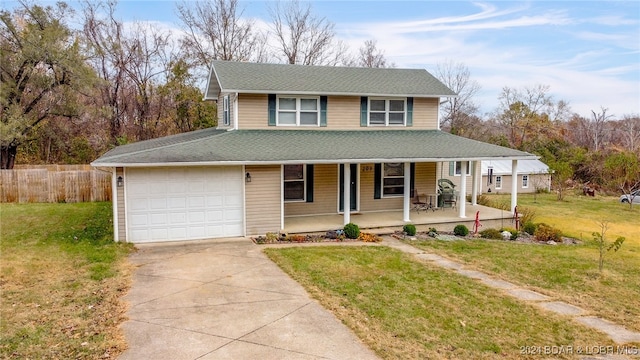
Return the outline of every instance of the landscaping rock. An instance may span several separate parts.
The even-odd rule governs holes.
[[[551,245],[557,245],[557,243],[555,241],[551,240],[550,240],[546,242],[546,244]]]
[[[510,240],[512,235],[511,232],[505,230],[501,232],[501,235],[504,240]]]

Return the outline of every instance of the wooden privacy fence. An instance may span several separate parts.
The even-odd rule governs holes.
[[[0,202],[5,203],[11,202],[28,203],[42,203],[106,201],[111,201],[111,173],[93,169],[88,165],[33,165],[29,166],[17,166],[12,170],[0,170]]]

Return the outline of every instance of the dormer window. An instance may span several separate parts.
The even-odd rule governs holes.
[[[280,96],[277,100],[277,126],[319,126],[320,114],[320,97],[294,97]]]
[[[406,126],[406,99],[395,99],[369,98],[369,117],[368,126]]]

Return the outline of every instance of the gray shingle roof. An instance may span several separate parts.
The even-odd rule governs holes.
[[[151,140],[120,147],[110,151],[92,163],[93,166],[124,166],[167,165],[264,164],[295,163],[325,163],[348,162],[356,163],[377,162],[513,159],[536,159],[534,155],[524,152],[477,141],[453,135],[437,130],[321,130],[242,130],[224,131],[208,129],[196,132],[184,134],[182,138],[174,137]]]
[[[395,96],[430,97],[455,96],[456,94],[424,69],[369,68],[347,67],[314,66],[218,61],[213,61],[207,90],[205,95],[206,99],[216,99],[219,92],[294,94],[373,96]]]

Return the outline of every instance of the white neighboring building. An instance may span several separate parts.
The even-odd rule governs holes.
[[[512,188],[512,160],[491,160],[489,161],[482,161],[481,166],[482,179],[481,182],[481,193],[510,193]],[[551,172],[548,166],[539,160],[519,160],[517,165],[518,183],[518,193],[534,193],[537,189],[550,191],[551,179]]]

